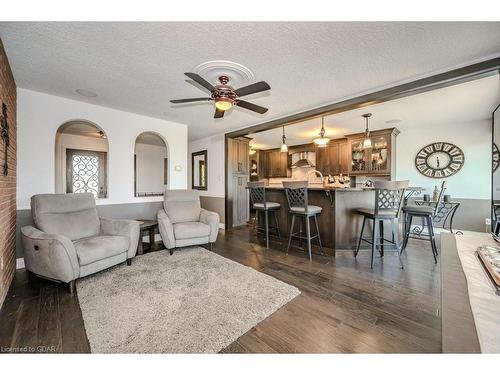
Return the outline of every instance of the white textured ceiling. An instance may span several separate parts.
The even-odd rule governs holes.
[[[123,23],[10,23],[0,23],[0,31],[18,86],[70,98],[183,123],[189,125],[189,138],[194,139],[252,125],[322,105],[402,81],[444,70],[500,54],[500,23],[405,23],[334,22],[314,23],[303,22],[237,23],[203,22]],[[271,108],[264,116],[236,107],[222,119],[213,120],[213,106],[209,103],[174,106],[169,103],[170,99],[204,96],[202,91],[187,82],[183,73],[208,60],[228,60],[242,64],[252,70],[258,80],[267,80],[272,91],[246,97],[250,101]],[[98,93],[97,98],[85,98],[77,95],[74,89],[84,89]]]
[[[464,123],[491,119],[492,112],[499,105],[500,95],[500,75],[495,75],[456,85],[411,96],[332,115],[325,116],[325,125],[326,135],[331,138],[341,138],[348,134],[359,133],[365,130],[365,120],[361,115],[365,113],[373,113],[369,121],[369,128],[373,130],[396,127],[401,131],[414,127],[429,128],[445,124]],[[309,143],[318,135],[321,125],[321,117],[293,124],[285,127],[288,145],[295,145]],[[281,143],[282,129],[278,128],[248,135],[252,138],[251,144],[256,149],[267,149],[279,147]]]

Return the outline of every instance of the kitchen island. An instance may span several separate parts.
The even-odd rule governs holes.
[[[308,204],[322,207],[322,212],[318,217],[318,224],[320,229],[320,233],[325,253],[331,255],[335,255],[335,251],[341,249],[355,249],[361,229],[362,221],[362,217],[356,213],[356,209],[364,207],[368,208],[374,206],[374,190],[361,188],[344,188],[326,187],[321,184],[311,184],[308,189]],[[278,212],[279,223],[281,234],[285,243],[287,243],[291,222],[291,216],[288,211],[288,206],[284,189],[281,184],[273,184],[266,187],[266,200],[279,203],[282,207]],[[313,240],[313,252],[318,253],[319,249],[316,240]],[[297,223],[295,231],[299,231]],[[293,243],[297,247],[297,241]]]

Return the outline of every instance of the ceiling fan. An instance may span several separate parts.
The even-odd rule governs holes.
[[[215,111],[214,118],[222,118],[226,110],[230,109],[233,105],[245,108],[258,113],[262,114],[266,113],[269,109],[240,99],[240,97],[268,90],[271,88],[264,80],[253,84],[236,89],[228,85],[229,79],[227,76],[222,76],[218,77],[220,84],[214,86],[196,73],[183,73],[187,76],[211,92],[211,96],[209,97],[171,100],[171,103],[184,103],[202,101],[215,101]]]

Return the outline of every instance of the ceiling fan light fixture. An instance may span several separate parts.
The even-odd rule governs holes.
[[[227,98],[219,98],[215,99],[215,106],[218,110],[222,111],[226,111],[230,109],[231,108],[233,104],[232,100],[231,100]]]
[[[322,117],[322,124],[321,129],[319,135],[319,137],[314,139],[313,141],[318,147],[322,148],[326,147],[330,140],[328,137],[325,137],[324,121],[324,117]]]

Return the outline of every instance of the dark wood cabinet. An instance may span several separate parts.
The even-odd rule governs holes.
[[[349,151],[347,139],[333,139],[325,148],[316,147],[316,169],[325,174],[336,175],[341,174],[347,174],[349,169]]]
[[[260,180],[266,178],[268,174],[268,163],[267,152],[262,150],[258,150],[260,151],[257,151],[258,155],[258,163],[259,161],[258,168],[258,180]]]
[[[315,148],[316,154],[316,165],[315,169],[319,171],[324,174],[329,174],[330,168],[329,146],[324,147],[320,147],[316,146]]]
[[[399,133],[398,129],[393,128],[370,132],[370,136],[372,143],[372,148],[363,149],[362,145],[364,137],[364,133],[355,134],[347,136],[348,140],[351,163],[349,165],[349,174],[353,175],[374,176],[386,176],[393,177],[395,173],[396,161],[396,138]]]
[[[250,218],[249,211],[250,202],[249,201],[249,194],[248,189],[246,189],[249,177],[244,175],[233,175],[233,184],[234,188],[233,203],[233,226],[238,226],[245,225]]]
[[[272,150],[266,150],[264,160],[265,158],[265,172],[264,176],[268,178],[275,177],[287,177],[288,169],[288,153],[282,152],[278,149],[274,149]]]
[[[227,181],[227,199],[228,203],[226,206],[227,213],[226,218],[228,221],[226,224],[228,228],[235,226],[244,225],[249,219],[249,196],[246,187],[249,177],[250,172],[249,167],[249,143],[250,139],[242,137],[243,138],[228,139],[228,158],[227,162],[228,174],[230,177]]]
[[[229,145],[231,158],[230,160],[232,173],[238,173],[245,174],[249,173],[249,140],[245,139],[230,139]]]
[[[347,140],[343,142],[339,143],[339,174],[348,174],[351,162],[350,156],[349,147]]]

